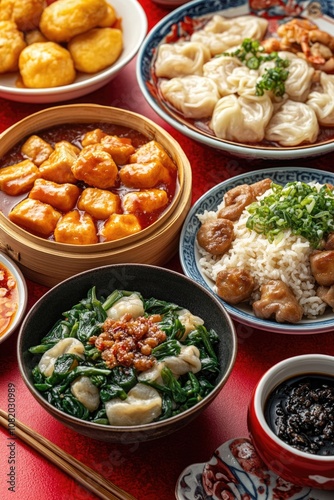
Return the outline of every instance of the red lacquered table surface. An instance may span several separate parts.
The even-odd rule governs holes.
[[[0,407],[6,411],[8,404],[8,387],[14,384],[16,417],[81,461],[103,475],[140,500],[170,500],[175,498],[174,491],[177,480],[184,468],[191,464],[209,460],[214,450],[226,440],[247,435],[246,414],[251,392],[262,374],[275,363],[289,356],[313,352],[334,355],[333,332],[310,335],[281,335],[253,329],[236,323],[238,339],[238,353],[235,366],[227,383],[217,398],[202,415],[185,428],[165,438],[145,443],[126,445],[114,445],[93,440],[76,434],[53,419],[35,401],[21,380],[16,357],[17,332],[0,346]],[[193,174],[193,202],[215,185],[231,177],[248,171],[276,166],[273,162],[238,159],[194,142],[175,131],[154,113],[144,99],[136,81],[135,60],[110,83],[96,92],[71,102],[75,103],[86,102],[120,107],[144,114],[164,127],[178,140],[191,162]],[[8,433],[1,427],[0,436],[0,495],[3,500],[18,498],[25,500],[91,500],[97,498],[17,439],[15,445],[15,493],[8,490],[10,439]],[[21,119],[48,106],[17,103],[0,99],[0,132]],[[318,158],[294,161],[294,165],[334,171],[334,153]],[[149,29],[168,13],[167,9],[160,7],[148,0],[139,0],[148,15]],[[29,308],[46,292],[46,288],[29,281]],[[165,267],[183,272],[177,255]],[[291,162],[280,162],[279,165],[291,166]]]

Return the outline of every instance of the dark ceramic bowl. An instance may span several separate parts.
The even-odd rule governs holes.
[[[312,375],[317,377],[321,375],[327,377],[334,378],[334,357],[320,354],[306,354],[288,358],[276,364],[263,375],[257,385],[251,399],[248,412],[248,427],[252,441],[257,452],[269,469],[273,471],[282,478],[296,485],[327,490],[334,490],[334,455],[318,455],[297,449],[279,438],[269,425],[265,415],[265,409],[268,399],[275,389],[290,379]],[[316,409],[317,403],[312,402],[311,413]]]
[[[233,323],[222,305],[203,287],[181,274],[154,266],[139,264],[121,264],[106,266],[83,272],[64,281],[49,291],[33,306],[21,327],[18,340],[18,361],[23,380],[34,397],[48,413],[68,427],[87,436],[105,441],[125,443],[155,439],[171,433],[185,426],[205,409],[219,393],[229,377],[235,361],[237,349],[236,335]],[[85,297],[89,289],[96,285],[97,295],[108,296],[114,288],[140,292],[144,298],[152,297],[163,300],[173,302],[189,310],[194,314],[201,317],[208,329],[214,329],[219,336],[219,358],[221,369],[214,390],[194,406],[180,414],[162,421],[128,427],[96,424],[73,417],[57,409],[46,401],[33,385],[32,369],[38,362],[37,358],[29,353],[28,349],[39,344],[41,340],[60,317],[62,313]]]

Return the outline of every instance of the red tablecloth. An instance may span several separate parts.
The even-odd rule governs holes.
[[[246,414],[251,393],[260,376],[275,363],[289,356],[314,352],[334,355],[333,333],[313,335],[281,335],[252,329],[236,323],[238,339],[238,356],[231,376],[219,396],[202,415],[185,428],[165,438],[150,442],[128,445],[115,445],[99,442],[76,434],[53,419],[35,401],[21,380],[16,359],[16,333],[0,346],[0,376],[1,384],[0,407],[6,410],[8,406],[8,384],[15,384],[15,397],[16,417],[133,495],[139,500],[170,500],[174,498],[175,485],[182,470],[193,463],[206,461],[220,444],[229,439],[247,435]],[[193,202],[214,185],[230,177],[252,170],[275,166],[271,161],[250,161],[229,156],[194,142],[175,131],[155,114],[144,100],[136,81],[134,60],[110,83],[98,91],[72,102],[87,102],[115,106],[136,111],[151,118],[164,127],[178,140],[191,162],[193,173]],[[0,493],[2,499],[20,498],[24,500],[90,500],[95,498],[68,476],[17,439],[15,445],[15,493],[8,490],[7,475],[10,471],[9,450],[10,436],[1,428],[0,437]],[[0,132],[26,116],[48,106],[16,103],[0,99]],[[293,165],[333,170],[334,153],[318,158],[293,161]],[[150,28],[169,11],[148,0],[140,0],[147,13]],[[29,308],[47,289],[29,281]],[[166,267],[182,272],[179,260],[176,256]],[[280,162],[279,165],[291,166],[291,162]]]

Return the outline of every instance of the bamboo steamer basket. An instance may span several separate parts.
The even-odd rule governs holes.
[[[0,249],[12,258],[19,266],[26,278],[46,286],[51,287],[73,275],[86,270],[113,263],[139,263],[157,265],[163,265],[177,252],[179,236],[183,223],[191,204],[192,180],[192,173],[189,161],[178,142],[161,127],[142,115],[122,109],[91,104],[75,104],[48,108],[27,117],[10,127],[0,135],[0,157],[4,155],[21,140],[44,129],[58,125],[80,123],[109,123],[130,128],[143,134],[150,140],[154,139],[162,145],[177,165],[178,171],[178,187],[171,204],[155,223],[135,234],[115,241],[99,243],[92,245],[70,245],[43,239],[28,232],[13,223],[0,210]]]

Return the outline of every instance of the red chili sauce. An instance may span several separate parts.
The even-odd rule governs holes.
[[[97,123],[86,124],[67,124],[53,127],[40,131],[34,133],[47,142],[53,147],[58,142],[63,141],[67,141],[82,149],[81,141],[85,133],[99,128],[107,134],[130,139],[135,149],[149,142],[151,139],[137,131],[126,127],[107,123]],[[166,190],[168,200],[168,205],[153,212],[141,212],[137,211],[135,214],[140,224],[142,230],[153,224],[169,207],[178,189],[178,174],[176,167],[175,172],[171,172],[169,181],[157,183],[154,188]],[[17,144],[0,159],[0,168],[11,166],[26,159],[21,152],[21,148],[25,141],[33,134],[30,134]],[[11,196],[1,191],[0,204],[0,210],[7,217],[12,208],[24,199],[28,197],[29,192],[18,196]],[[137,189],[131,189],[125,186],[118,180],[116,185],[108,190],[122,198],[128,191],[137,191]],[[98,220],[94,220],[97,231],[104,221]],[[83,189],[87,187],[83,181],[78,181],[77,186]],[[45,239],[54,240],[53,233]],[[36,235],[43,238],[43,235],[38,234]],[[73,208],[78,210],[77,206]]]
[[[8,269],[0,262],[0,336],[4,335],[8,330],[15,316],[17,310],[18,302],[18,292],[15,279]]]

